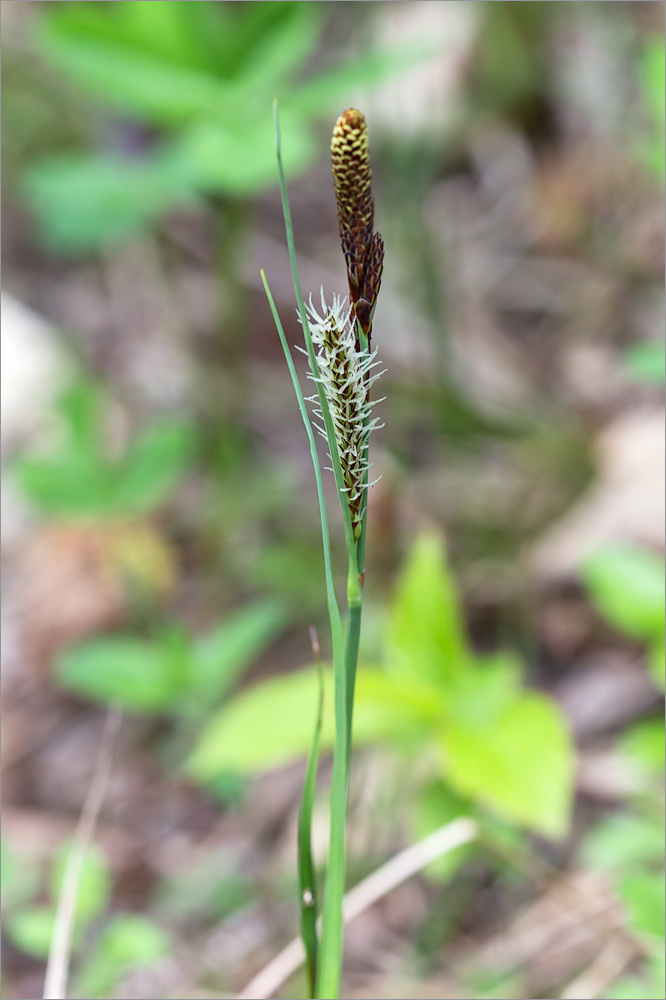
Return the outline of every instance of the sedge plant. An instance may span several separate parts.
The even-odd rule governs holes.
[[[262,278],[288,366],[309,441],[317,489],[322,532],[327,600],[330,622],[334,680],[335,743],[330,798],[330,838],[320,938],[317,888],[310,841],[310,832],[317,762],[320,710],[308,766],[299,822],[299,860],[301,924],[312,998],[339,998],[343,950],[343,904],[346,864],[346,818],[350,767],[354,690],[360,638],[369,475],[369,437],[379,423],[372,415],[371,389],[380,374],[372,339],[372,321],[381,282],[384,253],[383,237],[374,232],[374,212],[367,128],[363,114],[350,108],[339,117],[332,133],[331,152],[339,234],[347,271],[349,298],[334,297],[328,305],[322,292],[320,305],[306,305],[299,282],[292,223],[281,153],[279,121],[275,105],[275,126],[279,179],[294,289],[315,394],[305,398],[276,307],[263,271]],[[348,558],[345,616],[341,611],[332,571],[329,524],[315,430],[325,439],[339,499]],[[311,417],[306,402],[316,405]]]

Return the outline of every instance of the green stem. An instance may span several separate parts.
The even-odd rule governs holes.
[[[346,691],[348,728],[347,739],[347,751],[350,764],[351,762],[353,712],[355,686],[361,626],[362,606],[360,602],[349,608],[349,612],[345,650]]]

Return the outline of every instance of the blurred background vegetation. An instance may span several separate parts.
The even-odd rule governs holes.
[[[660,2],[113,2],[3,2],[3,552],[5,570],[3,704],[4,995],[39,996],[66,851],[87,790],[107,706],[126,710],[94,851],[87,855],[77,910],[71,996],[216,998],[233,995],[296,931],[295,815],[317,698],[308,627],[314,623],[328,655],[318,515],[305,437],[258,275],[265,267],[292,342],[299,340],[276,183],[270,105],[278,96],[303,288],[329,293],[345,288],[328,159],[331,124],[348,105],[363,108],[370,128],[377,224],[387,243],[386,272],[374,326],[384,374],[383,428],[372,441],[379,484],[371,490],[365,613],[350,824],[351,885],[405,845],[459,815],[474,815],[484,831],[480,845],[463,847],[358,919],[347,952],[344,996],[663,998],[664,370],[664,5]],[[282,995],[303,995],[298,976]]]

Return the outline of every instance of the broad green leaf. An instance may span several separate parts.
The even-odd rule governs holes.
[[[514,701],[519,690],[521,677],[525,667],[513,653],[501,652],[476,658],[473,669],[463,672],[452,681],[446,715],[454,722],[480,726],[493,723],[505,708]]]
[[[100,914],[108,904],[111,885],[109,870],[101,850],[95,845],[91,845],[85,853],[78,884],[75,912],[75,919],[77,923],[87,922]],[[52,873],[51,890],[54,901],[58,900],[62,887],[66,867],[72,846],[70,842],[63,845],[55,859]]]
[[[306,755],[310,744],[317,710],[318,682],[316,671],[308,670],[272,679],[253,686],[223,706],[205,727],[188,762],[187,769],[198,780],[206,782],[221,772],[234,771],[250,773],[271,769]],[[334,731],[330,709],[331,699],[331,679],[327,670],[322,743],[328,746],[332,744]]]
[[[4,928],[13,944],[24,952],[37,958],[44,959],[48,955],[51,943],[55,921],[55,912],[52,906],[30,906],[8,915],[5,921]]]
[[[452,719],[445,726],[441,735],[446,776],[457,790],[486,804],[507,818],[552,837],[563,837],[568,827],[572,793],[574,756],[569,735],[559,709],[545,697],[534,693],[525,693],[503,708],[495,720],[479,725],[459,723]]]
[[[626,545],[607,545],[586,560],[582,574],[594,603],[607,620],[621,632],[638,639],[658,639],[664,633],[666,590],[663,560],[651,552]]]
[[[591,867],[602,869],[624,875],[632,869],[663,865],[664,849],[664,824],[647,817],[625,813],[609,817],[588,835],[584,843],[581,855],[583,861]]]
[[[130,971],[155,962],[168,953],[171,943],[169,937],[157,924],[147,918],[133,914],[121,914],[109,922],[87,958],[77,977],[77,995],[92,999],[115,995],[115,988],[120,979]]]
[[[121,241],[138,232],[172,209],[193,202],[196,197],[191,179],[170,149],[163,149],[137,160],[107,156],[77,154],[56,156],[43,159],[30,168],[24,179],[25,196],[45,241],[59,250],[75,253],[86,252]]]
[[[191,688],[194,695],[205,698],[208,707],[216,703],[222,695],[226,693],[240,675],[266,647],[284,622],[284,612],[281,606],[273,601],[266,601],[244,609],[229,618],[195,644],[192,653],[192,665]]]
[[[465,636],[461,608],[454,581],[446,561],[443,542],[439,536],[432,534],[422,534],[416,541],[399,578],[397,589],[387,628],[387,661],[391,669],[402,676],[447,686],[470,664],[471,656]]]
[[[58,679],[68,690],[102,703],[118,705],[129,711],[152,713],[162,713],[170,710],[182,692],[183,682],[170,659],[168,651],[159,644],[122,636],[115,636],[88,641],[61,654],[57,667]]]
[[[313,668],[258,683],[225,704],[204,729],[188,762],[187,769],[197,780],[207,781],[222,772],[233,771],[250,774],[274,768],[306,756],[310,747],[319,694],[318,673]],[[379,670],[366,667],[358,671],[354,717],[354,741],[356,745],[376,742],[408,739],[418,735],[437,710],[431,692],[416,692],[413,686],[397,682]],[[321,738],[322,749],[333,747],[334,737],[332,674],[325,669],[325,688]]]
[[[647,873],[632,873],[621,879],[618,886],[620,896],[627,911],[632,928],[638,932],[663,941],[666,930],[665,914],[666,904],[666,896],[663,871],[658,875]]]
[[[180,421],[165,420],[139,432],[131,442],[126,453],[117,463],[113,496],[113,505],[121,512],[129,511],[136,512],[144,511],[156,505],[166,497],[182,476],[193,449],[194,438],[192,428]]]

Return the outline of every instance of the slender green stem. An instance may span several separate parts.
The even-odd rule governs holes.
[[[278,109],[275,101],[274,117],[280,188],[293,283],[299,310],[310,368],[315,379],[318,399],[328,442],[334,476],[341,507],[348,558],[347,600],[349,609],[347,639],[341,650],[337,623],[331,618],[334,660],[334,676],[335,742],[330,803],[330,830],[328,863],[322,922],[322,934],[317,966],[316,998],[335,1000],[339,997],[343,954],[343,904],[346,870],[346,821],[351,749],[351,731],[354,690],[360,634],[362,593],[361,588],[366,510],[364,505],[361,536],[357,541],[354,537],[350,511],[332,418],[323,388],[318,378],[319,369],[298,276],[292,221],[281,154]],[[328,549],[328,530],[325,524],[325,506],[320,492],[320,509],[326,553]],[[304,415],[312,452],[313,436],[309,420]],[[321,476],[313,453],[319,493]],[[289,352],[282,332],[281,338],[286,357]],[[299,407],[303,398],[299,387]],[[364,337],[363,346],[367,350],[367,341]],[[292,371],[295,387],[298,381]]]

